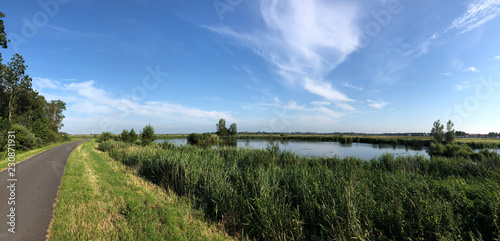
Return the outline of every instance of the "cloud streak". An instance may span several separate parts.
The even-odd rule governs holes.
[[[326,81],[324,76],[345,60],[348,56],[359,48],[361,32],[356,25],[358,10],[357,5],[350,1],[338,1],[334,2],[322,0],[303,1],[299,0],[260,0],[258,16],[262,19],[263,25],[259,30],[248,33],[235,31],[227,26],[202,26],[207,29],[233,40],[238,45],[242,45],[249,48],[276,67],[276,71],[285,78],[285,84],[292,86],[298,86],[311,93],[333,102],[344,111],[356,110],[346,102],[354,101],[333,87],[332,82]]]
[[[500,0],[475,0],[470,2],[466,11],[463,15],[453,20],[451,24],[445,32],[453,30],[459,31],[459,34],[462,34],[478,27],[497,17],[500,13]]]
[[[381,109],[390,104],[390,103],[383,101],[382,100],[376,101],[368,99],[367,101],[371,104],[368,105],[370,106],[377,109]]]

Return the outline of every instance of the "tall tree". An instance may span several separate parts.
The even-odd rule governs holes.
[[[127,142],[128,140],[128,135],[129,133],[125,128],[120,135],[120,137],[123,142]]]
[[[232,123],[230,126],[229,131],[229,135],[234,136],[237,134],[237,127],[236,123]]]
[[[4,71],[4,77],[1,82],[3,94],[3,99],[5,106],[5,114],[8,120],[11,121],[19,105],[22,104],[20,100],[22,95],[28,93],[32,92],[32,79],[27,75],[25,73],[27,67],[24,60],[21,55],[16,53],[6,67]]]
[[[218,124],[216,124],[216,134],[219,136],[227,136],[228,131],[226,127],[226,123],[225,119],[220,119]]]
[[[1,19],[5,17],[5,14],[1,12],[0,13],[0,47],[3,48],[7,48],[7,43],[8,41],[6,37],[4,22],[4,21]],[[2,56],[0,52],[0,63],[2,60]]]
[[[134,142],[137,140],[138,136],[134,130],[133,128],[132,128],[129,133],[128,135],[127,142],[133,143]]]
[[[440,143],[443,141],[444,137],[444,127],[440,122],[440,120],[438,120],[434,122],[432,130],[431,129],[431,134],[434,138],[436,142]]]
[[[61,113],[65,110],[66,110],[66,103],[60,100],[53,100],[48,103],[47,102],[46,112],[50,127],[55,131],[58,132],[58,130],[64,126],[62,122],[65,116]]]
[[[144,127],[141,133],[141,138],[142,142],[144,145],[148,145],[153,142],[156,138],[155,132],[153,127],[149,124],[145,127]]]
[[[456,134],[454,129],[454,125],[450,119],[447,123],[447,130],[445,134],[445,138],[446,142],[451,143],[455,140],[456,136]]]

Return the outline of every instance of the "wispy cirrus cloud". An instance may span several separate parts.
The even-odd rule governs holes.
[[[408,54],[416,53],[415,57],[427,54],[429,50],[433,43],[443,35],[449,32],[458,31],[459,35],[472,30],[479,27],[500,15],[500,0],[472,0],[468,5],[467,10],[460,16],[454,19],[448,27],[448,28],[443,31],[434,34],[428,38],[421,44],[420,44],[416,50],[409,51]]]
[[[472,87],[473,86],[471,82],[469,81],[463,81],[462,83],[458,84],[457,83],[454,87],[456,91],[461,91]]]
[[[202,26],[207,29],[233,40],[235,45],[242,45],[249,48],[272,64],[280,75],[284,77],[287,85],[298,86],[313,94],[320,96],[326,100],[334,102],[337,107],[345,111],[351,111],[355,109],[347,103],[354,101],[343,93],[337,90],[331,82],[325,79],[325,75],[345,60],[348,56],[359,48],[361,32],[356,25],[358,6],[352,1],[339,1],[313,0],[309,1],[295,0],[258,0],[259,8],[257,15],[262,19],[263,25],[258,30],[250,32],[237,31],[227,26]]]
[[[385,102],[387,101],[379,100],[377,101],[368,99],[367,101],[371,104],[368,105],[370,106],[377,109],[381,109],[390,104],[391,103]]]
[[[356,90],[363,91],[365,90],[361,87],[355,86],[347,82],[344,82],[341,86],[348,88],[354,89]]]
[[[478,27],[497,17],[500,13],[500,0],[475,0],[470,2],[466,11],[463,15],[453,20],[452,24],[444,31],[447,32],[454,30],[459,31],[459,34],[465,33]]]

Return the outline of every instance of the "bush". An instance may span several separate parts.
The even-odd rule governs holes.
[[[6,151],[7,143],[8,139],[7,134],[8,132],[11,128],[11,123],[7,120],[9,119],[3,119],[1,116],[0,119],[0,152]]]
[[[108,132],[104,132],[100,135],[99,140],[100,142],[104,142],[107,141],[113,137],[112,133]]]
[[[219,137],[217,136],[213,136],[212,134],[208,133],[199,134],[197,133],[192,133],[187,136],[187,141],[192,144],[197,145],[217,145],[219,142]]]
[[[41,139],[37,137],[27,128],[18,124],[13,124],[10,130],[15,132],[16,148],[20,150],[28,150],[41,145],[42,144],[42,140]]]
[[[70,141],[71,139],[71,138],[68,133],[62,132],[58,133],[60,134],[60,139],[63,141]]]
[[[433,157],[441,156],[444,157],[452,157],[456,158],[459,157],[473,160],[477,161],[486,160],[490,158],[498,156],[499,154],[495,152],[492,152],[487,149],[482,150],[476,153],[469,145],[465,144],[448,144],[444,145],[439,143],[432,143],[428,152],[429,155]]]

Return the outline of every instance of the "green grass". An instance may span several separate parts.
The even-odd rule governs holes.
[[[204,221],[203,214],[199,211],[192,209],[192,204],[185,198],[180,198],[173,193],[164,190],[138,177],[133,170],[111,159],[105,154],[94,149],[96,144],[93,140],[80,145],[73,151],[68,160],[58,195],[53,218],[49,231],[49,240],[227,240],[231,238],[224,234],[213,225]]]
[[[207,217],[224,224],[227,230],[233,234],[259,240],[491,240],[500,239],[500,160],[498,156],[478,162],[462,158],[445,158],[439,157],[428,159],[421,156],[397,157],[385,155],[369,161],[353,158],[302,157],[290,152],[280,152],[274,145],[265,150],[239,149],[230,148],[206,149],[189,146],[179,147],[166,143],[144,147],[115,142],[100,143],[99,148],[109,153],[111,157],[131,167],[148,180],[189,199],[202,209]]]
[[[16,163],[19,163],[27,159],[45,151],[54,147],[67,143],[79,140],[81,139],[71,139],[70,141],[60,142],[55,143],[45,146],[31,150],[19,152],[16,151]],[[6,169],[8,165],[8,158],[6,157],[1,159],[0,164],[0,171],[2,171]]]

